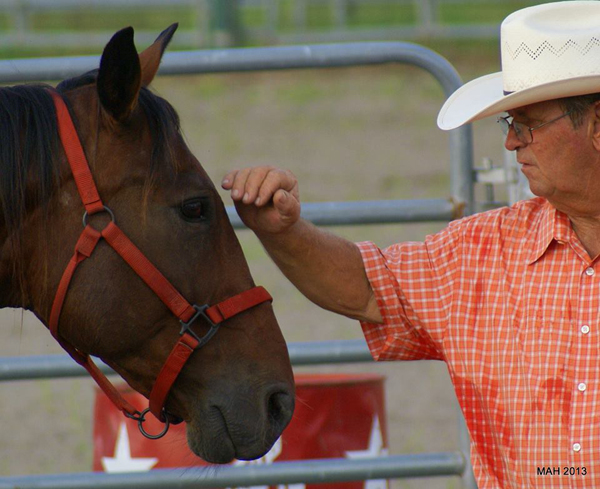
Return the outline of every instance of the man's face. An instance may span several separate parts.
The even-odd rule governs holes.
[[[521,170],[528,180],[532,192],[536,195],[545,197],[559,209],[567,210],[574,207],[578,208],[590,199],[597,203],[600,190],[600,164],[599,153],[594,147],[592,140],[594,130],[593,115],[593,107],[590,108],[581,125],[575,129],[569,117],[563,117],[533,131],[533,141],[527,144],[518,139],[514,130],[510,130],[506,138],[505,147],[509,150],[517,150],[517,160],[521,165]],[[514,120],[530,127],[534,127],[560,117],[564,112],[557,101],[547,101],[518,108],[507,112]]]

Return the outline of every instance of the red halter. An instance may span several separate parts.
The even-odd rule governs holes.
[[[50,332],[75,361],[84,367],[115,405],[127,416],[138,420],[140,429],[145,436],[152,438],[162,436],[168,430],[169,420],[164,409],[165,401],[174,382],[194,350],[200,348],[216,333],[221,322],[259,304],[273,299],[263,287],[254,287],[213,306],[190,305],[186,300],[127,237],[115,223],[113,213],[101,201],[79,139],[68,110],[61,96],[56,91],[50,91],[56,108],[60,138],[74,177],[85,211],[83,220],[84,228],[75,246],[75,252],[64,272],[58,287],[51,310],[49,325]],[[179,339],[166,360],[156,380],[150,395],[149,408],[141,413],[128,403],[98,368],[87,353],[82,352],[59,336],[58,328],[61,310],[71,281],[77,266],[91,255],[100,239],[104,239],[155,293],[180,321],[182,326]],[[149,435],[142,427],[145,414],[149,411],[166,424],[165,430],[159,435]],[[107,211],[112,220],[101,232],[87,224],[88,215]],[[204,337],[197,336],[189,327],[200,317],[209,323],[210,329]]]

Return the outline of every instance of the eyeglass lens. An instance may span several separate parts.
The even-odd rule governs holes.
[[[506,117],[501,117],[496,121],[500,124],[503,134],[506,136],[512,126],[518,139],[524,143],[530,143],[532,138],[532,134],[529,130],[528,131],[529,127],[521,123],[514,121],[515,120],[509,121]]]

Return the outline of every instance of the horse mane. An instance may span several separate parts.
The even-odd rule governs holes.
[[[58,181],[58,169],[53,160],[59,145],[57,126],[53,102],[46,85],[20,85],[0,88],[0,172],[3,176],[0,180],[0,201],[1,211],[0,218],[8,236],[20,227],[25,216],[35,202],[47,202]]]
[[[61,147],[54,103],[49,92],[50,86],[45,84],[30,84],[5,87],[0,87],[0,189],[0,225],[2,242],[10,239],[8,248],[13,269],[24,293],[24,280],[17,266],[22,249],[21,228],[26,217],[33,209],[46,206],[58,187],[60,181],[57,155]],[[149,189],[159,168],[167,162],[176,163],[171,145],[174,136],[180,134],[180,122],[177,113],[169,103],[146,88],[141,88],[138,103],[146,116],[153,145],[147,185]],[[83,75],[63,81],[55,89],[61,93],[95,82],[97,74],[96,69]]]

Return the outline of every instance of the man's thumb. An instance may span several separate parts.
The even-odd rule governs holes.
[[[274,204],[281,217],[287,219],[294,218],[294,214],[296,213],[295,204],[295,200],[291,194],[284,189],[279,189],[274,196]]]
[[[275,206],[280,213],[285,214],[288,209],[289,205],[289,196],[288,192],[282,189],[279,189],[274,196],[274,199],[273,199]]]

